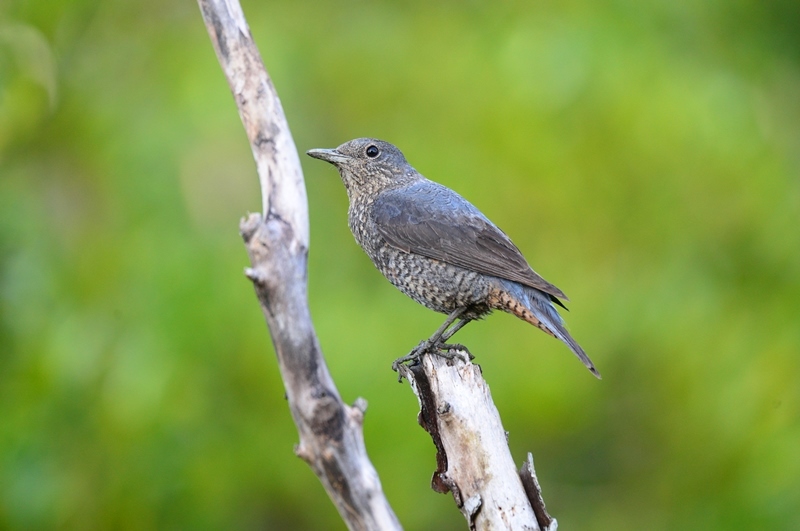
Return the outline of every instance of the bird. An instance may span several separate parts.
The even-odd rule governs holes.
[[[421,354],[431,352],[445,355],[454,350],[469,351],[462,345],[446,343],[454,334],[469,322],[483,318],[495,310],[507,312],[533,325],[564,343],[598,379],[600,374],[584,351],[568,332],[556,305],[567,309],[561,301],[569,300],[563,292],[534,271],[511,239],[472,204],[453,190],[426,178],[410,165],[401,151],[390,143],[372,138],[357,138],[332,149],[310,149],[306,155],[331,163],[338,170],[349,198],[348,225],[356,241],[380,272],[399,290],[423,306],[447,316],[446,320],[429,339],[423,341],[408,355],[394,361],[393,368],[397,371],[398,364],[418,359]]]

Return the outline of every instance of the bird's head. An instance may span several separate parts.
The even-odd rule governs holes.
[[[311,157],[326,161],[332,164],[339,170],[341,177],[351,199],[364,193],[376,193],[422,177],[408,163],[400,150],[388,142],[370,138],[359,138],[345,143],[334,149],[312,149],[306,152]]]

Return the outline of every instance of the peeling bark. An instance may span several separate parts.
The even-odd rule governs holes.
[[[251,280],[271,333],[292,416],[298,429],[301,440],[294,451],[314,470],[349,528],[355,530],[385,530],[400,529],[399,523],[383,493],[378,475],[368,458],[363,438],[362,423],[366,402],[359,399],[353,407],[344,404],[327,368],[311,321],[307,296],[307,265],[309,229],[306,193],[298,155],[276,92],[263,64],[237,0],[198,0],[212,42],[233,94],[255,158],[262,191],[263,215],[253,214],[241,221],[240,228],[252,266],[245,271]]]
[[[432,479],[432,488],[438,492],[451,492],[458,507],[467,520],[470,529],[483,530],[538,530],[543,528],[554,531],[556,527],[541,526],[511,455],[499,415],[492,401],[488,386],[482,377],[480,367],[459,356],[449,359],[438,356],[424,355],[420,364],[400,367],[401,375],[408,379],[420,403],[419,423],[430,434],[437,449],[437,468]]]

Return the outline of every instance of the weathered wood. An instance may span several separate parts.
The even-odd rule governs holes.
[[[253,214],[241,221],[240,228],[252,266],[245,273],[251,280],[271,333],[291,413],[301,437],[295,452],[313,468],[350,530],[385,530],[400,529],[399,523],[383,493],[379,478],[366,453],[362,428],[365,401],[359,399],[352,408],[343,403],[325,363],[311,320],[307,296],[307,263],[309,232],[306,193],[298,155],[276,92],[263,64],[237,0],[198,0],[212,42],[233,94],[255,158],[262,191],[263,215]]]
[[[306,194],[298,156],[278,96],[264,67],[237,0],[198,0],[211,40],[232,91],[256,161],[262,191],[263,215],[253,214],[241,222],[240,229],[252,266],[245,271],[253,284],[271,333],[292,415],[301,437],[295,452],[313,468],[350,530],[401,529],[385,497],[377,473],[367,457],[361,424],[366,403],[360,398],[353,407],[344,405],[328,371],[312,324],[307,301],[307,261],[309,234]],[[420,424],[431,434],[437,449],[437,469],[431,485],[437,492],[451,492],[471,529],[540,529],[531,504],[542,512],[544,507],[530,460],[518,475],[507,445],[506,436],[479,367],[465,360],[424,356],[420,366],[400,368],[421,401]],[[553,531],[557,524],[544,512],[540,519],[541,527]]]
[[[546,509],[538,479],[534,468],[533,457],[529,452],[526,460],[523,464],[519,472],[526,494],[531,504],[538,523],[542,531],[557,531],[558,525],[557,520],[551,517]]]
[[[439,356],[424,355],[420,364],[409,367],[404,365],[399,367],[402,376],[408,379],[420,403],[419,423],[430,434],[437,449],[437,469],[432,479],[432,488],[438,492],[451,492],[457,505],[467,520],[471,530],[540,530],[537,520],[509,450],[506,435],[486,382],[482,378],[480,367],[459,356],[449,360]]]

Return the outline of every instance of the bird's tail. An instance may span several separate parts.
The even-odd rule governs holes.
[[[527,287],[511,281],[504,281],[504,288],[501,298],[501,308],[511,313],[537,327],[546,333],[564,342],[592,373],[600,380],[601,375],[592,362],[581,347],[568,332],[560,315],[546,294],[533,288]]]

